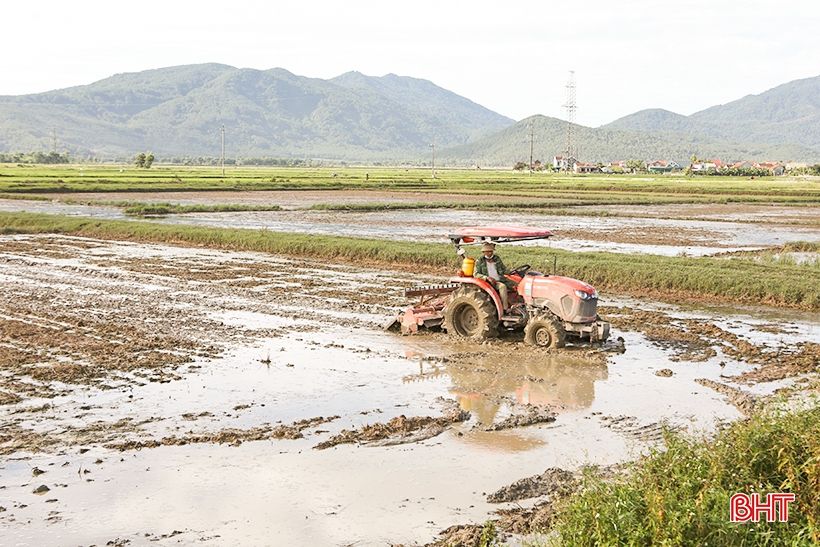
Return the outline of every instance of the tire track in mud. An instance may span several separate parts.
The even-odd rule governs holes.
[[[324,450],[342,444],[359,444],[373,446],[390,446],[400,444],[419,442],[439,435],[452,425],[469,420],[471,414],[462,410],[451,402],[443,401],[445,409],[441,417],[407,417],[403,415],[398,416],[385,423],[375,423],[351,430],[344,429],[338,434],[314,446],[315,450]]]

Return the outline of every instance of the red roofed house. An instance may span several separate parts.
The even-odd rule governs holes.
[[[681,166],[675,161],[658,160],[647,164],[647,170],[650,172],[670,172],[676,170],[680,170]]]
[[[598,165],[590,163],[576,162],[573,166],[573,171],[576,173],[587,173],[598,172],[599,170]]]

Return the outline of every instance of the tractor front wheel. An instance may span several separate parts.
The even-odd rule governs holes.
[[[524,331],[524,339],[527,344],[547,348],[563,348],[565,344],[566,333],[563,327],[557,319],[550,314],[543,314],[532,317],[528,322]]]
[[[445,308],[443,325],[449,334],[479,340],[496,337],[498,333],[498,317],[497,310],[489,296],[479,289],[468,287],[462,287],[453,292],[451,299]]]

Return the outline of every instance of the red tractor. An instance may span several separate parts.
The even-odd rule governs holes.
[[[407,297],[421,297],[421,301],[400,313],[394,324],[399,324],[403,334],[413,334],[421,327],[432,328],[439,327],[456,336],[480,340],[498,336],[501,330],[524,330],[525,342],[532,345],[553,348],[563,347],[568,337],[593,342],[604,342],[609,337],[610,325],[597,316],[598,294],[593,286],[575,279],[533,271],[529,265],[522,265],[510,271],[505,277],[516,285],[516,289],[509,291],[509,307],[504,310],[500,294],[490,282],[474,277],[469,258],[465,258],[459,275],[451,278],[447,284],[415,287],[404,290]],[[464,245],[505,243],[549,238],[552,232],[525,228],[495,227],[491,228],[464,228],[449,236],[459,256],[464,256]]]

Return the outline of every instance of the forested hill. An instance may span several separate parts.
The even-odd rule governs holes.
[[[799,145],[814,151],[813,159],[820,157],[820,76],[792,81],[756,95],[750,95],[722,105],[717,105],[687,116],[659,109],[643,110],[617,120],[600,128],[604,130],[616,130],[639,131],[652,134],[665,135],[681,134],[704,140],[755,143],[759,145]]]
[[[573,142],[579,160],[586,162],[604,162],[616,160],[638,159],[651,161],[656,159],[675,160],[682,164],[688,163],[692,155],[704,158],[722,158],[728,161],[736,159],[820,161],[820,153],[804,146],[787,144],[753,144],[723,140],[686,133],[634,131],[589,127],[574,125],[573,130]],[[529,162],[531,132],[529,124],[533,125],[533,158],[545,162],[551,162],[554,155],[560,155],[566,144],[567,121],[538,115],[526,119],[495,134],[484,137],[468,144],[441,151],[440,156],[442,160],[468,165],[475,164],[481,166],[513,166],[517,161]]]
[[[150,150],[159,156],[220,155],[220,127],[225,124],[226,148],[232,157],[302,157],[344,159],[413,159],[426,154],[432,141],[443,147],[461,144],[511,125],[515,122],[425,80],[392,75],[373,77],[351,72],[330,80],[302,77],[280,68],[268,70],[239,69],[217,63],[173,67],[118,75],[87,85],[30,95],[0,97],[0,151],[50,150],[55,136],[60,150],[104,157],[131,156],[135,151]]]
[[[220,127],[225,126],[226,155],[230,158],[287,158],[344,161],[424,162],[429,160],[433,141],[440,159],[454,164],[507,165],[529,160],[530,123],[534,124],[534,157],[546,162],[565,148],[566,122],[543,116],[533,116],[518,123],[426,80],[391,74],[377,78],[352,71],[328,80],[299,76],[280,68],[266,70],[242,69],[220,64],[199,64],[120,74],[91,84],[30,95],[0,97],[0,152],[68,152],[72,158],[127,159],[142,151],[152,151],[158,158],[220,156]],[[591,162],[625,159],[673,159],[684,163],[691,157],[731,159],[820,162],[820,77],[790,82],[770,90],[685,116],[661,109],[644,110],[597,128],[574,126],[574,138],[579,160]]]

